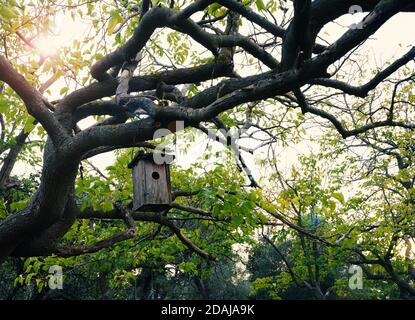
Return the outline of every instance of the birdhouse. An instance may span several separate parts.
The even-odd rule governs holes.
[[[130,163],[128,167],[132,169],[133,187],[133,210],[142,211],[152,211],[157,212],[162,211],[170,207],[172,200],[170,178],[169,165],[166,163],[159,164],[154,161],[153,154],[138,153]]]

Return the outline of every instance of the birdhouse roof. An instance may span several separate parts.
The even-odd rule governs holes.
[[[129,167],[130,169],[137,165],[137,163],[141,160],[149,160],[153,161],[153,156],[157,153],[150,153],[138,152],[130,162],[128,165],[128,169]],[[168,156],[168,154],[160,153],[164,156]]]

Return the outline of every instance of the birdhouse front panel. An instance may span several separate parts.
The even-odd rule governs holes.
[[[172,201],[169,172],[169,166],[166,164],[156,164],[149,158],[139,160],[133,168],[133,187],[134,191],[133,202],[133,209],[140,211],[162,211],[166,209],[170,206]]]

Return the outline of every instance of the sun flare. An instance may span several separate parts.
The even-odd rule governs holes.
[[[44,57],[50,57],[55,55],[59,47],[59,44],[56,38],[52,37],[48,35],[41,35],[37,40],[35,44],[36,49],[38,53]]]

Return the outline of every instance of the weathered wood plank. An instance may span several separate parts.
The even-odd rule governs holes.
[[[162,164],[160,165],[153,162],[152,158],[139,159],[133,169],[133,209],[140,211],[160,211],[164,210],[170,206],[172,201],[170,178],[170,172],[168,164]]]

